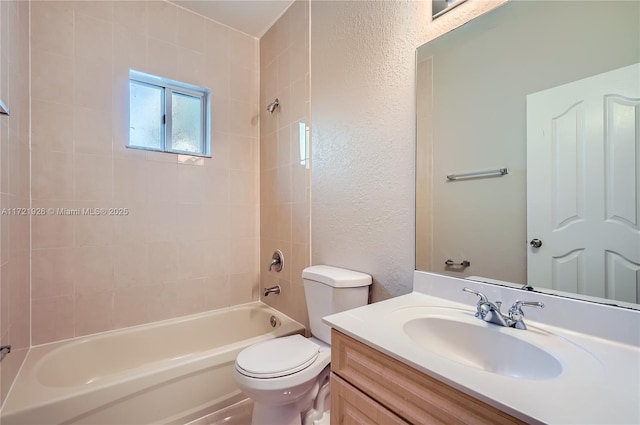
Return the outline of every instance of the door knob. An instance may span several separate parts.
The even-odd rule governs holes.
[[[540,248],[542,245],[542,241],[539,239],[533,239],[530,241],[530,245],[534,248]]]

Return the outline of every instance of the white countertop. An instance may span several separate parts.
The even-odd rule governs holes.
[[[640,424],[640,311],[623,309],[506,288],[416,271],[413,293],[323,318],[325,322],[334,328],[396,359],[529,423],[596,424]],[[529,379],[506,376],[477,369],[436,354],[418,345],[403,332],[402,325],[408,318],[417,318],[438,307],[467,316],[474,320],[476,297],[461,290],[465,286],[482,291],[491,301],[502,300],[507,308],[516,298],[545,302],[545,310],[525,310],[527,329],[498,328],[502,331],[537,346],[554,356],[562,364],[562,374],[548,379]]]

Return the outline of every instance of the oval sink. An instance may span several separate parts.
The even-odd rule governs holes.
[[[433,353],[459,363],[489,372],[516,378],[536,380],[550,379],[562,374],[562,365],[555,357],[534,345],[511,335],[504,331],[522,332],[526,331],[503,328],[481,322],[476,324],[440,317],[422,317],[405,322],[403,326],[404,333],[423,348]]]

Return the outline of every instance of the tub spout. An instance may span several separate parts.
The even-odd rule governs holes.
[[[264,296],[266,297],[270,294],[272,293],[277,295],[281,293],[281,289],[280,285],[276,285],[276,286],[269,288],[265,288],[264,292]]]

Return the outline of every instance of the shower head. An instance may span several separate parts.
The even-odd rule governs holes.
[[[268,105],[266,109],[269,113],[273,114],[277,107],[278,109],[279,105],[279,100],[277,97],[273,102]]]

